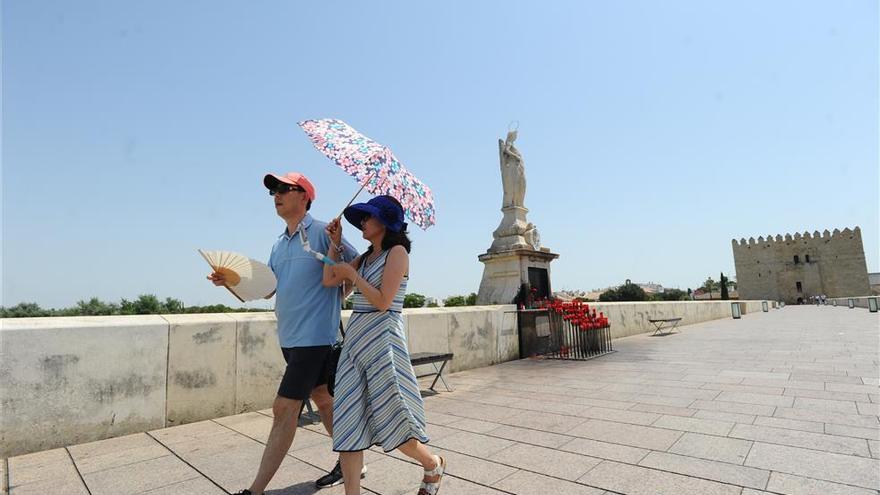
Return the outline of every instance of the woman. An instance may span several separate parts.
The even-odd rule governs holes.
[[[424,410],[418,383],[410,362],[401,314],[408,276],[410,245],[400,203],[390,196],[378,196],[365,203],[354,204],[343,212],[346,220],[361,230],[371,246],[349,264],[325,265],[323,283],[327,286],[343,285],[346,294],[354,289],[354,307],[348,326],[337,370],[333,413],[333,448],[340,456],[346,495],[359,495],[363,451],[378,444],[387,452],[397,449],[421,464],[426,472],[418,495],[433,495],[437,493],[446,467],[443,458],[432,454],[425,444],[428,440],[425,430]],[[341,245],[342,228],[338,219],[327,225],[327,232],[335,246]]]

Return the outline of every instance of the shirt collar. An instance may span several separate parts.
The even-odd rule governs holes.
[[[306,213],[301,223],[302,228],[309,229],[313,223],[313,219],[310,214]],[[279,236],[279,238],[291,239],[296,232],[292,235],[288,235],[287,227],[286,227]]]

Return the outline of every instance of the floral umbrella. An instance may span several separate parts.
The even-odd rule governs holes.
[[[348,174],[352,176],[372,195],[391,195],[400,202],[408,218],[422,229],[426,229],[435,223],[435,214],[433,195],[429,187],[419,180],[401,164],[389,148],[376,142],[362,134],[341,120],[333,119],[320,119],[298,122],[316,148],[331,159]]]

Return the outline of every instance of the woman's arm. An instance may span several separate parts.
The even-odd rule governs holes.
[[[390,251],[383,270],[382,283],[380,288],[375,287],[353,270],[353,274],[346,269],[344,274],[349,280],[353,280],[354,284],[372,305],[381,311],[387,311],[391,306],[404,277],[408,272],[408,254],[402,246],[395,246]]]

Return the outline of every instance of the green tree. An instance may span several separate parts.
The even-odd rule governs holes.
[[[419,308],[425,306],[426,296],[416,293],[410,293],[405,295],[403,305],[404,308]]]
[[[52,316],[52,311],[41,308],[37,303],[21,303],[8,308],[0,307],[0,317],[5,318],[39,317],[43,317]]]
[[[600,294],[599,301],[605,302],[626,301],[644,301],[648,300],[648,296],[643,289],[627,280],[626,283],[614,289],[610,289]]]
[[[668,289],[663,292],[655,295],[660,297],[656,300],[669,301],[675,301],[688,300],[690,296],[686,292],[679,289]]]
[[[141,294],[133,304],[135,313],[133,314],[161,314],[163,308],[162,304],[156,296],[151,294]]]
[[[720,277],[720,296],[722,300],[729,300],[728,283],[728,279],[723,275],[722,271]]]
[[[473,306],[476,305],[477,298],[477,294],[475,293],[470,293],[466,298],[465,305],[469,306]]]
[[[162,313],[171,314],[180,314],[185,312],[184,304],[179,300],[172,298],[168,297],[162,305]]]
[[[451,307],[466,306],[466,300],[465,296],[459,295],[454,295],[456,296],[451,296],[443,300],[443,307]]]
[[[79,316],[110,315],[117,314],[119,309],[117,305],[112,303],[107,303],[100,301],[97,297],[93,297],[88,301],[79,300],[74,308],[72,308],[72,313]],[[62,310],[62,312],[67,312],[67,310]]]
[[[718,282],[714,281],[710,276],[704,283],[702,287],[703,290],[709,293],[710,299],[711,301],[713,291],[717,291],[719,286]]]

